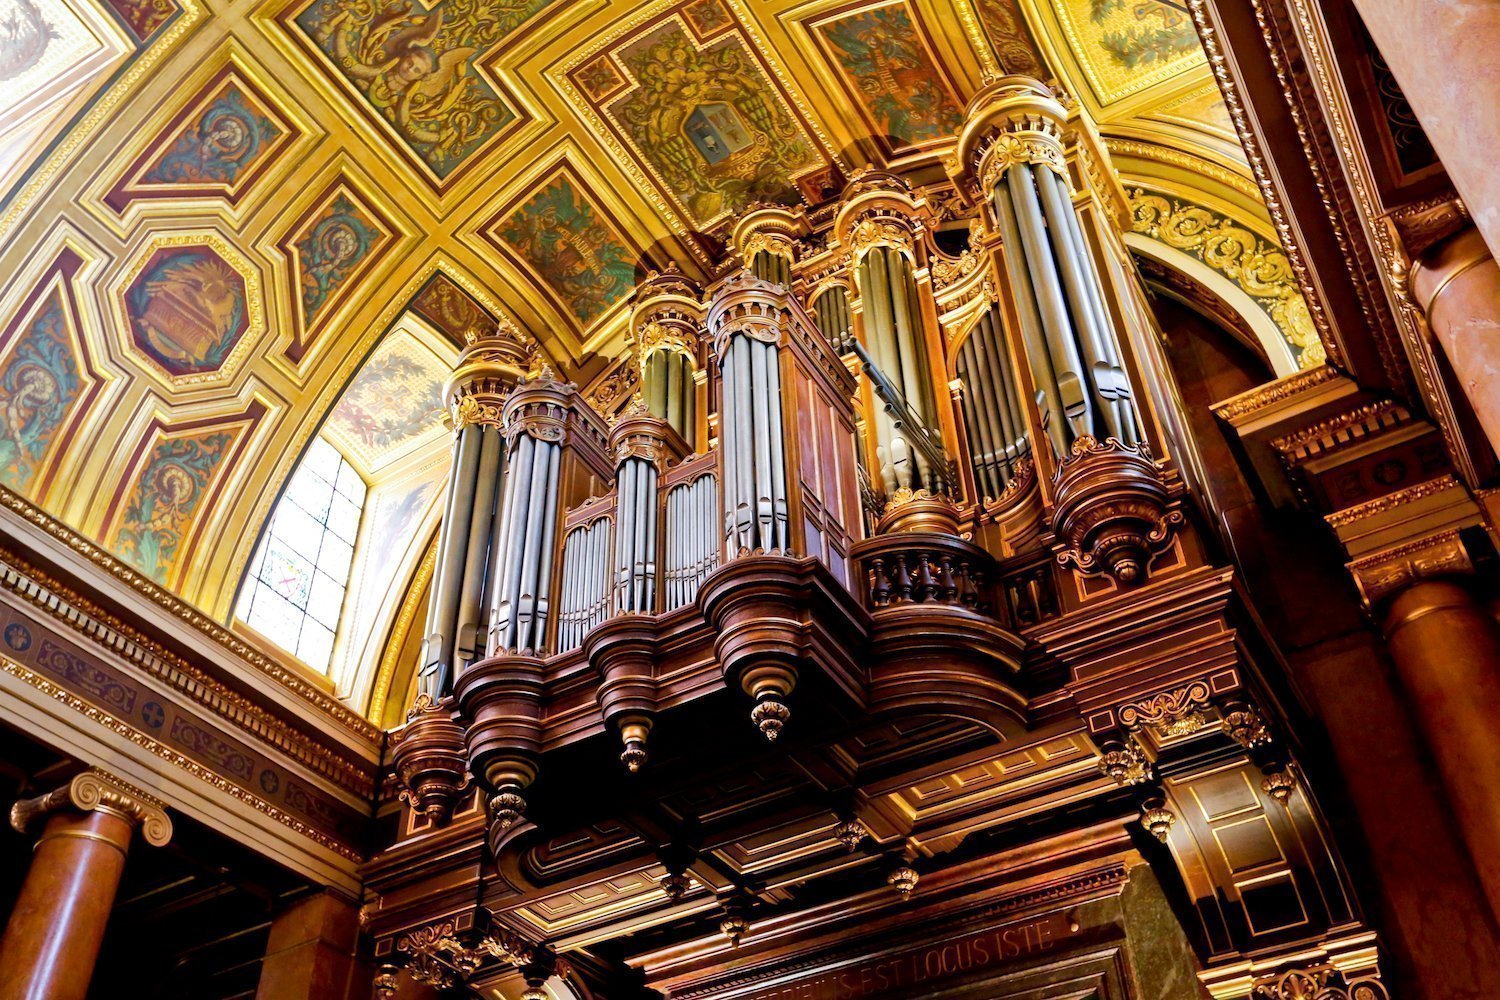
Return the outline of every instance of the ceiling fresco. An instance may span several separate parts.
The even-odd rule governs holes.
[[[868,165],[939,165],[968,100],[989,76],[1016,71],[1056,81],[1090,113],[1130,185],[1184,207],[1211,205],[1218,224],[1268,240],[1258,200],[1187,16],[1175,0],[508,0],[0,0],[0,251],[0,481],[101,541],[121,558],[226,622],[264,522],[311,438],[324,433],[371,482],[372,516],[396,534],[384,556],[358,554],[383,595],[361,635],[379,636],[401,610],[429,546],[446,452],[434,415],[442,377],[465,340],[506,321],[528,333],[554,367],[585,384],[607,375],[624,344],[628,294],[641,273],[673,263],[702,279],[714,244],[750,204],[817,205]],[[380,649],[362,640],[343,654],[373,664]]]

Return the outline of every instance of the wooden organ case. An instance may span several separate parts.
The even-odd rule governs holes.
[[[1377,946],[1300,763],[1297,712],[1179,471],[1190,446],[1165,396],[1140,391],[1166,377],[1148,307],[1117,227],[1124,202],[1097,136],[1035,80],[1005,76],[975,96],[943,183],[868,170],[827,206],[759,209],[738,220],[717,274],[654,273],[636,288],[627,396],[613,398],[565,385],[508,330],[465,351],[452,385],[456,456],[419,698],[393,738],[388,839],[367,865],[378,994],[712,998],[1055,997],[1384,997]]]

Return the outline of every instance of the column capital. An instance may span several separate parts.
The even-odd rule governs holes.
[[[980,90],[970,101],[965,121],[948,168],[954,176],[968,179],[978,184],[981,190],[988,191],[1009,167],[1019,163],[1034,163],[1047,167],[1066,178],[1063,138],[1067,128],[1068,111],[1045,84],[1025,76],[1009,75],[997,79]]]
[[[1451,475],[1444,475],[1329,514],[1325,517],[1351,558],[1347,567],[1366,606],[1372,608],[1399,591],[1419,581],[1472,574],[1474,568],[1462,532],[1482,525],[1481,512],[1466,488]]]
[[[111,813],[124,817],[140,830],[147,843],[153,846],[164,846],[172,836],[172,824],[162,801],[102,769],[93,768],[74,777],[69,783],[42,796],[15,802],[10,810],[10,823],[15,830],[25,833],[44,817],[61,810],[72,809],[82,812],[98,811]]]
[[[445,390],[449,405],[447,417],[456,430],[470,424],[499,425],[506,397],[520,380],[547,365],[538,348],[510,323],[502,322],[490,333],[468,339]]]

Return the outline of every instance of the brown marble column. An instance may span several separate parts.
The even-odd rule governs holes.
[[[41,826],[30,867],[0,945],[0,1000],[84,1000],[133,835],[139,828],[148,843],[160,846],[171,837],[171,825],[160,802],[104,772],[91,771],[79,775],[66,786],[39,798],[13,804],[10,822],[21,833]]]
[[[1500,452],[1500,268],[1480,232],[1471,225],[1424,251],[1411,267],[1410,286],[1413,299],[1426,316],[1431,329],[1493,448]]]
[[[1444,786],[1493,913],[1500,919],[1500,723],[1500,627],[1464,586],[1446,579],[1418,579],[1395,594],[1386,608],[1385,627],[1389,649],[1404,691],[1435,759]]]
[[[352,903],[329,890],[292,904],[273,919],[256,995],[260,1000],[362,1000],[370,995],[370,973],[356,958],[359,932],[357,907]]]
[[[1356,8],[1491,249],[1500,253],[1500,173],[1494,166],[1500,155],[1500,117],[1493,113],[1500,100],[1500,6],[1489,0],[1355,0]]]

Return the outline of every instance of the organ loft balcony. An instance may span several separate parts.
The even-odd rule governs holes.
[[[945,181],[867,170],[828,203],[810,210],[763,206],[739,220],[709,281],[671,269],[646,275],[634,292],[628,358],[606,395],[564,383],[509,329],[469,343],[449,385],[455,456],[421,661],[419,696],[391,751],[404,806],[368,871],[377,954],[448,977],[521,952],[484,943],[521,940],[556,952],[635,934],[642,963],[688,968],[735,945],[758,920],[799,919],[852,886],[898,895],[956,890],[966,860],[1066,829],[1092,831],[1051,843],[1052,860],[1082,865],[1108,851],[1173,852],[1183,863],[1207,956],[1243,946],[1248,902],[1224,899],[1197,852],[1215,836],[1213,811],[1190,807],[1221,795],[1225,774],[1268,797],[1256,806],[1288,843],[1309,844],[1321,820],[1295,778],[1293,743],[1275,725],[1280,695],[1262,678],[1235,589],[1184,486],[1181,437],[1142,373],[1160,371],[1159,341],[1117,223],[1124,201],[1097,136],[1036,81],[1004,76],[976,96]],[[1337,928],[1354,920],[1342,882],[1314,847],[1283,860],[1308,925]],[[438,913],[452,918],[447,947],[411,935]]]

